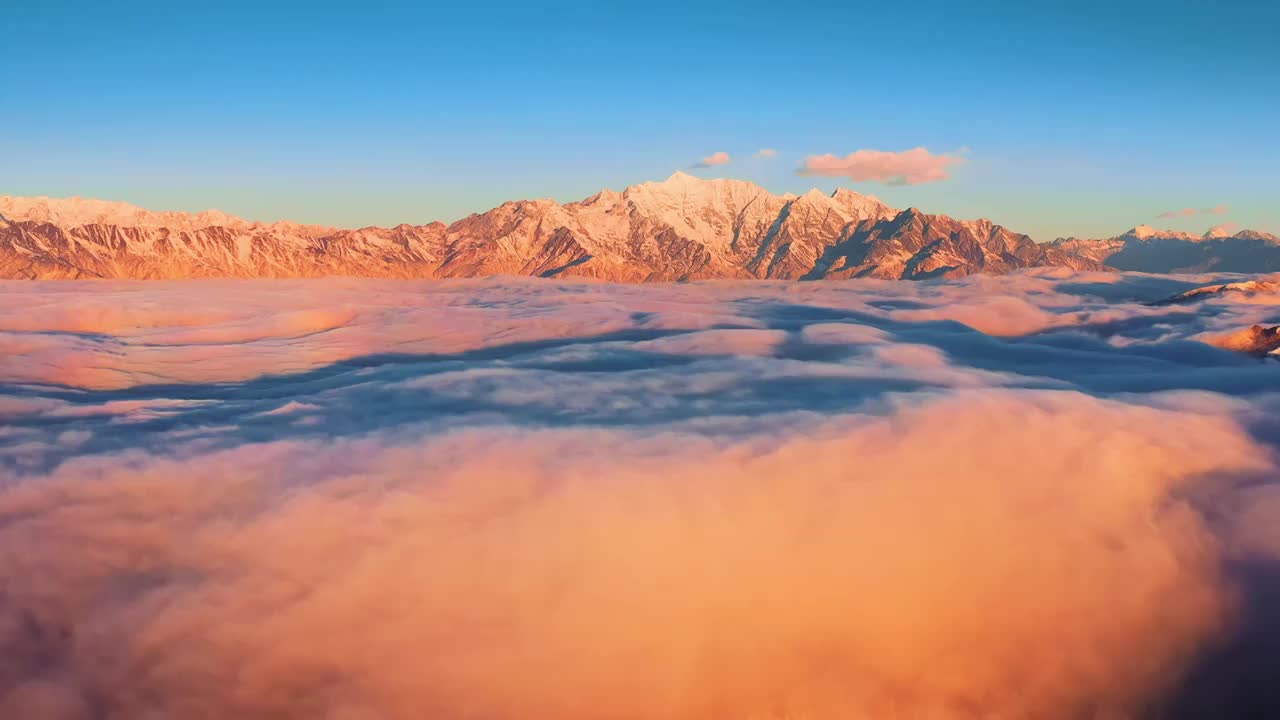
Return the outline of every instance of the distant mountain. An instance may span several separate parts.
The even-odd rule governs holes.
[[[678,172],[665,181],[640,184],[618,192],[606,190],[584,200],[562,205],[550,200],[510,202],[447,226],[441,223],[343,230],[285,222],[255,223],[214,211],[193,214],[152,212],[124,204],[82,199],[0,198],[0,269],[0,278],[95,278],[310,277],[333,275],[412,278],[471,277],[498,274],[589,277],[620,281],[663,281],[710,278],[813,279],[864,277],[914,279],[982,273],[1000,274],[1027,267],[1053,266],[1100,270],[1101,262],[1064,248],[1044,245],[985,220],[960,221],[915,210],[896,211],[877,199],[841,189],[830,195],[814,190],[799,196],[772,194],[749,182],[723,179],[703,180]]]
[[[1280,237],[1253,230],[1245,230],[1229,235],[1217,227],[1202,235],[1158,229],[1141,225],[1113,238],[1084,240],[1073,238],[1057,239],[1049,245],[1055,249],[1083,258],[1103,263],[1116,269],[1157,273],[1210,271],[1251,273],[1280,271]]]

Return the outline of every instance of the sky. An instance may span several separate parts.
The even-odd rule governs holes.
[[[537,3],[269,2],[174,3],[137,0],[0,0],[0,194],[97,197],[163,210],[219,209],[256,220],[288,219],[339,226],[450,221],[512,199],[542,197],[568,201],[683,171],[750,180],[778,193],[847,187],[893,204],[966,218],[987,217],[1042,241],[1061,236],[1110,236],[1141,223],[1199,232],[1218,224],[1280,232],[1280,141],[1273,125],[1280,106],[1279,4],[1271,2],[806,2],[594,3],[551,0]]]

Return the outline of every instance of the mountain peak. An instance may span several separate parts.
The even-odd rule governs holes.
[[[880,202],[877,197],[860,193],[843,187],[837,187],[830,195],[831,198],[839,200],[871,200],[876,202]]]
[[[1180,231],[1155,228],[1146,224],[1140,224],[1126,232],[1120,237],[1129,237],[1144,241],[1153,239],[1166,240],[1187,240],[1192,241],[1202,239],[1200,236]]]
[[[1280,244],[1280,237],[1269,233],[1249,229],[1245,229],[1238,232],[1230,237],[1242,240],[1260,240],[1269,242],[1275,244]]]
[[[665,180],[657,184],[684,184],[706,182],[706,180],[677,169],[676,171]]]
[[[837,188],[830,196],[832,200],[842,207],[861,217],[868,217],[893,214],[895,210],[887,205],[876,196],[867,194],[863,194],[844,188]]]
[[[779,204],[786,201],[749,181],[727,178],[704,179],[678,171],[663,182],[645,182],[625,188],[623,196],[635,203],[666,212],[696,206],[739,206],[755,198],[766,197]]]
[[[1123,234],[1141,239],[1147,239],[1156,235],[1158,231],[1152,226],[1145,224],[1139,224]]]

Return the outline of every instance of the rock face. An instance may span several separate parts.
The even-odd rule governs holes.
[[[1248,273],[1280,271],[1280,237],[1253,230],[1244,230],[1228,236],[1216,228],[1200,236],[1175,231],[1157,230],[1148,226],[1138,226],[1117,237],[1087,240],[1068,238],[1055,240],[1050,246],[1066,253],[1104,263],[1115,269],[1157,273],[1190,272],[1235,272]]]
[[[1064,248],[1042,245],[986,220],[966,221],[889,207],[875,198],[841,189],[830,195],[814,190],[800,196],[772,194],[747,181],[703,180],[678,172],[666,181],[640,184],[619,192],[607,190],[584,200],[562,205],[549,200],[511,202],[454,223],[344,230],[287,223],[254,223],[213,211],[197,214],[152,212],[124,204],[91,200],[0,197],[0,264],[0,278],[93,278],[312,277],[336,275],[407,278],[444,278],[512,274],[550,277],[570,275],[631,282],[719,278],[813,279],[863,277],[914,279],[982,273],[1004,273],[1025,267],[1057,266],[1086,270],[1104,269],[1100,261]]]

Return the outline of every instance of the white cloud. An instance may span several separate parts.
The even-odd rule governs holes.
[[[758,150],[755,154],[756,157],[765,158],[775,158],[778,154],[777,150],[770,148],[765,148]]]

